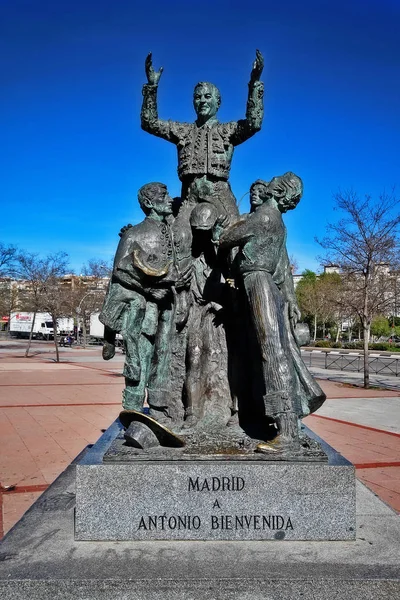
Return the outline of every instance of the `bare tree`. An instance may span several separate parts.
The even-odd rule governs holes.
[[[95,278],[98,280],[105,279],[109,279],[111,276],[113,266],[111,261],[100,260],[92,258],[93,259],[88,260],[88,263],[83,265],[82,269],[82,273],[86,276]]]
[[[9,277],[13,275],[15,270],[15,265],[17,254],[17,248],[13,245],[6,245],[0,241],[0,277]]]
[[[25,304],[24,308],[33,312],[32,324],[27,347],[25,352],[25,356],[28,357],[29,355],[37,312],[40,310],[40,292],[43,273],[43,261],[39,258],[37,254],[22,251],[18,254],[17,261],[18,259],[17,276],[26,281],[26,291]]]
[[[369,388],[369,369],[368,350],[371,322],[375,315],[384,314],[391,302],[389,268],[396,268],[399,263],[399,232],[400,220],[399,207],[400,201],[392,194],[382,193],[376,203],[370,195],[361,200],[354,191],[341,191],[335,195],[336,209],[345,214],[337,223],[328,225],[326,238],[317,241],[327,252],[326,260],[340,265],[344,292],[350,307],[359,317],[362,325],[364,338],[364,387]]]
[[[16,283],[11,277],[0,278],[0,314],[8,317],[7,331],[9,332],[11,316],[11,313],[19,308],[19,295]]]
[[[348,341],[351,342],[354,327],[356,323],[361,324],[357,312],[354,310],[352,298],[351,287],[345,285],[342,276],[338,275],[339,278],[336,285],[332,290],[331,301],[335,309],[335,320],[337,327],[336,341],[339,341],[340,334],[345,324],[347,325]]]
[[[101,310],[110,276],[112,271],[112,265],[104,261],[91,259],[82,268],[83,275],[75,278],[73,289],[72,288],[69,301],[72,313],[77,313],[77,329],[82,322],[83,344],[86,348],[87,340],[87,333],[90,322],[91,315]]]
[[[291,270],[292,275],[296,274],[299,268],[299,264],[296,258],[292,253],[289,257],[290,268]]]
[[[41,298],[41,304],[44,310],[50,314],[52,318],[54,331],[54,339],[56,355],[56,362],[59,362],[59,351],[57,339],[57,322],[61,317],[68,316],[69,310],[67,299],[68,291],[63,283],[62,276],[66,273],[68,262],[68,256],[65,252],[61,252],[49,256],[45,259],[46,271],[42,284],[40,292]]]
[[[8,320],[7,331],[9,331],[10,323],[10,315],[16,306],[17,296],[15,287],[13,284],[13,278],[15,271],[15,265],[17,249],[14,245],[7,245],[1,242],[0,243],[0,311],[2,315],[8,316]]]
[[[27,301],[30,309],[34,314],[27,348],[25,356],[29,356],[35,321],[37,312],[42,310],[50,313],[53,321],[55,347],[56,351],[56,359],[59,363],[59,353],[57,341],[57,318],[64,316],[65,310],[65,294],[62,293],[60,279],[66,272],[68,261],[68,257],[66,253],[60,252],[42,259],[36,254],[25,252],[20,252],[18,256],[18,266],[17,270],[18,276],[26,281],[27,285]]]

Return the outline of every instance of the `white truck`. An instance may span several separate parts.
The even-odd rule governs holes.
[[[98,317],[100,313],[94,313],[90,315],[90,321],[89,336],[96,341],[102,341],[104,338],[104,325],[100,322]]]
[[[31,331],[34,312],[12,312],[10,316],[10,325],[9,329],[11,336],[19,338],[28,338]],[[36,315],[33,330],[33,339],[52,339],[54,336],[54,327],[51,315],[48,313],[38,312]],[[58,320],[57,327],[57,334],[67,334],[73,332],[74,327],[72,318],[62,318]]]
[[[99,313],[93,313],[90,317],[90,322],[89,335],[94,343],[102,343],[104,339],[104,325],[100,322],[99,317]],[[119,333],[116,336],[116,347],[122,346],[122,337]]]
[[[72,335],[74,332],[74,319],[72,318],[67,317],[63,317],[58,319],[57,320],[57,334],[60,335]]]

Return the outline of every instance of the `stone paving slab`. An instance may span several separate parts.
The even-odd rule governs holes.
[[[400,398],[397,394],[391,397],[364,397],[342,398],[328,399],[315,414],[319,416],[330,417],[334,419],[340,419],[352,423],[379,429],[385,431],[400,433]],[[400,459],[400,447],[399,449],[399,461]]]

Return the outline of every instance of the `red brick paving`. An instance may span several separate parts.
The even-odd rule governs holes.
[[[314,414],[303,420],[305,424],[356,466],[356,476],[394,509],[400,512],[400,435],[392,432],[381,431],[372,428],[349,423]]]
[[[364,469],[363,468],[357,469],[357,477],[383,500],[398,512],[400,512],[400,466],[399,466]]]
[[[106,429],[118,415],[121,408],[121,395],[124,378],[115,376],[113,370],[120,369],[123,360],[118,359],[109,363],[84,363],[70,364],[49,362],[46,354],[26,359],[12,350],[13,356],[3,354],[0,358],[0,430],[1,448],[0,473],[0,534],[7,532],[37,498],[87,445],[93,443],[100,437],[102,429]],[[17,486],[14,490],[4,491],[5,486]],[[96,350],[87,355],[98,355],[100,351]],[[63,361],[68,358],[65,353],[61,356]]]
[[[328,421],[337,423],[345,425],[352,425],[360,429],[380,433],[386,433],[387,435],[391,435],[396,437],[400,437],[400,433],[390,431],[381,429],[367,425],[351,422],[353,421],[348,421],[341,419],[337,419],[333,417],[325,415],[316,414],[312,415],[321,419],[327,419]]]
[[[399,395],[398,391],[379,389],[366,389],[350,385],[323,379],[318,382],[329,399],[342,398],[360,398],[358,397],[367,398],[392,397],[398,397]]]
[[[368,427],[344,422],[339,419],[319,416],[318,413],[303,420],[307,425],[355,465],[357,477],[383,500],[395,510],[400,512],[400,435],[392,432],[381,431]],[[342,398],[365,398],[398,397],[400,393],[390,390],[379,390],[358,388],[323,379],[320,384],[329,399]]]

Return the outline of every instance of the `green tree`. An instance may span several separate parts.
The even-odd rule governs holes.
[[[320,305],[319,316],[322,325],[323,337],[325,337],[326,326],[330,324],[336,323],[338,312],[338,301],[341,285],[340,275],[336,273],[323,272],[318,278],[316,286],[316,291],[320,298],[319,305]]]
[[[333,273],[324,273],[318,276],[316,273],[310,270],[305,270],[302,275],[302,279],[298,283],[296,289],[296,293],[300,309],[306,320],[313,322],[313,339],[316,340],[318,322],[322,325],[323,336],[325,335],[326,325],[334,320],[335,312],[335,306],[333,299],[335,288],[337,281],[337,275]]]
[[[321,299],[318,293],[318,284],[317,286],[318,279],[316,273],[308,269],[302,273],[302,277],[296,287],[296,295],[301,313],[305,319],[313,323],[313,340],[315,341],[317,333],[317,322],[319,313],[321,309]]]
[[[385,336],[389,337],[391,330],[387,317],[383,315],[378,315],[372,320],[371,325],[371,334],[378,337]]]

